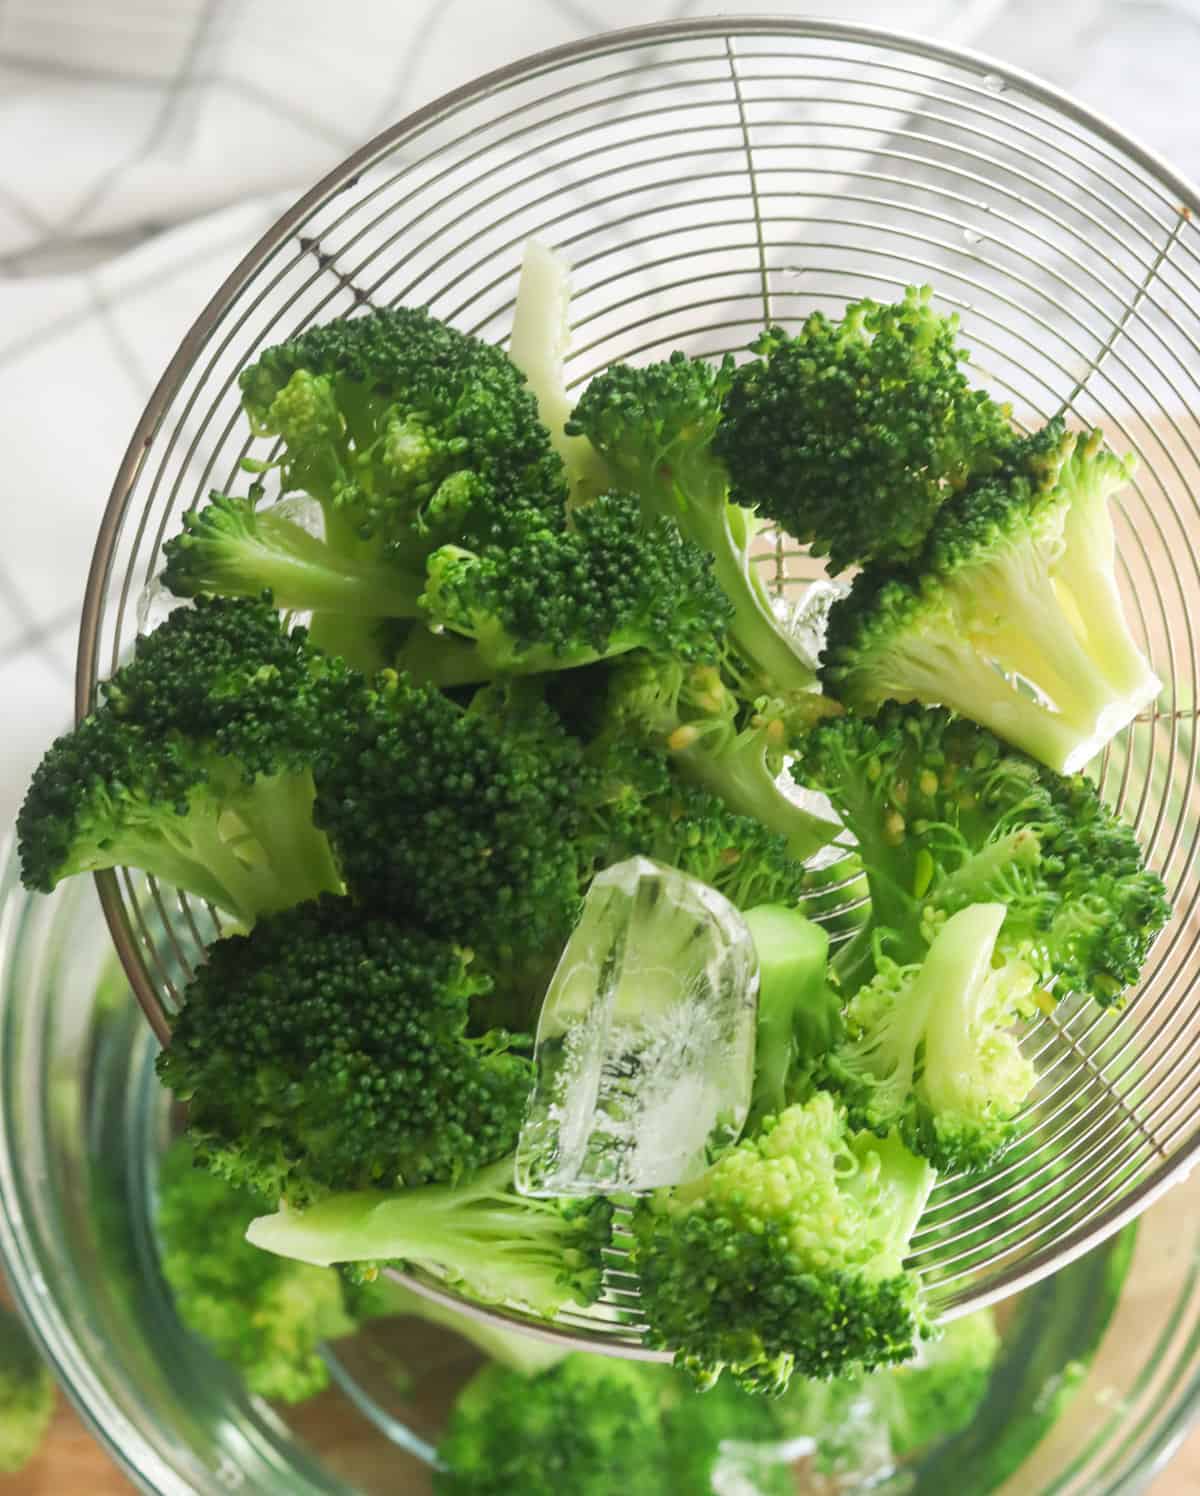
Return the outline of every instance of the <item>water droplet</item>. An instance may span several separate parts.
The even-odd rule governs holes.
[[[969,245],[979,245],[982,241],[982,235],[970,228],[964,228],[962,231],[962,239]]]
[[[996,93],[1000,93],[1004,91],[1006,87],[1006,80],[998,74],[987,73],[982,80],[985,87],[990,91]]]

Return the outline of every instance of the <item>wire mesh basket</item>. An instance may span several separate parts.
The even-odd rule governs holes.
[[[934,1310],[948,1317],[997,1299],[1045,1275],[1116,1229],[1186,1171],[1200,1140],[1200,1021],[1195,990],[1200,795],[1195,788],[1197,643],[1188,599],[1200,595],[1200,233],[1196,193],[1165,165],[1053,90],[983,59],[868,28],[808,21],[708,19],[618,32],[533,57],[434,102],[366,145],[289,210],[227,279],[181,345],[135,431],[100,528],[79,637],[77,709],[82,715],[153,609],[161,543],[211,488],[231,488],[251,447],[235,377],[260,349],[315,321],[397,303],[420,304],[467,332],[506,340],[524,243],[533,236],[560,250],[575,266],[569,382],[577,388],[610,362],[743,350],[765,321],[788,325],[866,294],[890,300],[911,282],[932,282],[942,307],[959,310],[977,381],[1008,402],[1027,428],[1061,412],[1138,454],[1140,472],[1116,506],[1120,572],[1132,626],[1165,684],[1161,699],[1112,743],[1093,768],[1103,796],[1132,823],[1177,912],[1126,1007],[1116,1018],[1068,998],[1027,1033],[1043,1078],[1025,1117],[1025,1142],[987,1173],[942,1182],[913,1241],[912,1258]],[[218,925],[212,912],[122,871],[97,879],[113,936],[146,1014],[161,1037],[187,974]],[[635,1283],[622,1273],[619,1237],[604,1301],[552,1331],[580,1346],[642,1355]],[[821,567],[779,536],[762,555],[777,595],[797,595]],[[412,1286],[462,1304],[419,1277]]]

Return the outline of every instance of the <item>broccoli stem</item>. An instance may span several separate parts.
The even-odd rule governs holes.
[[[416,685],[432,685],[444,688],[485,682],[491,679],[494,673],[482,658],[474,642],[448,631],[435,632],[423,626],[414,626],[390,663],[399,673],[407,674]]]
[[[1064,530],[1065,549],[1054,574],[1056,586],[1066,592],[1064,603],[1073,614],[1090,653],[1111,684],[1136,712],[1154,701],[1162,686],[1137,644],[1127,624],[1116,576],[1116,543],[1109,502],[1110,494],[1125,480],[1122,469],[1107,482],[1089,471],[1089,460],[1102,439],[1099,431],[1080,443],[1059,479],[1072,495]],[[1078,481],[1081,474],[1090,475],[1090,481]]]
[[[1000,900],[1017,893],[1012,881],[1020,877],[1021,869],[1036,869],[1041,857],[1041,847],[1037,834],[1029,827],[1022,827],[988,843],[982,850],[972,855],[940,882],[930,895],[930,904],[950,911],[994,899]]]
[[[310,773],[260,777],[255,782],[252,795],[238,805],[237,814],[260,848],[270,848],[272,870],[277,878],[276,902],[258,909],[259,914],[285,909],[315,897],[322,892],[342,893],[343,886],[330,843],[324,833],[316,828],[313,819],[315,787]]]
[[[574,403],[564,384],[564,364],[569,345],[570,268],[564,258],[534,238],[525,242],[508,355],[525,376],[536,401],[540,420],[548,429],[552,445],[563,461],[569,482],[571,505],[586,503],[609,487],[607,468],[586,437],[566,435],[565,428]]]
[[[477,1296],[491,1301],[519,1303],[549,1317],[571,1298],[562,1277],[576,1263],[568,1245],[569,1228],[556,1202],[518,1196],[512,1191],[513,1161],[509,1156],[461,1183],[425,1185],[392,1192],[361,1191],[332,1194],[302,1212],[285,1209],[253,1221],[246,1239],[263,1250],[323,1266],[361,1260],[404,1262],[430,1269],[453,1285],[462,1281]]]
[[[842,833],[840,824],[824,820],[799,806],[779,789],[766,761],[768,745],[759,731],[743,734],[744,740],[715,755],[705,750],[702,739],[674,751],[674,759],[684,777],[721,798],[731,811],[757,819],[764,828],[785,838],[790,857],[803,862]]]
[[[377,618],[364,618],[333,611],[313,612],[309,625],[309,637],[312,644],[327,655],[340,657],[353,668],[370,676],[394,663],[379,631],[381,620]]]
[[[794,910],[781,905],[763,905],[743,913],[758,957],[759,982],[754,1086],[750,1112],[752,1118],[778,1114],[787,1104],[787,1085],[801,1044],[806,1051],[822,1048],[823,1029],[833,1038],[830,1023],[837,1009],[826,982],[829,939],[824,929]]]

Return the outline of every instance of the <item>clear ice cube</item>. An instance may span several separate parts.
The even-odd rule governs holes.
[[[748,928],[733,904],[708,885],[640,856],[603,871],[592,881],[581,916],[551,980],[539,1022],[535,1053],[536,1080],[518,1143],[516,1187],[529,1196],[640,1192],[680,1183],[701,1173],[719,1150],[737,1140],[747,1115],[753,1080],[758,981],[757,960]]]

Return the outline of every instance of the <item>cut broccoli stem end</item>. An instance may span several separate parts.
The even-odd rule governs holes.
[[[526,1199],[505,1190],[503,1181],[511,1179],[512,1161],[508,1158],[461,1186],[428,1186],[394,1192],[353,1192],[332,1195],[301,1212],[286,1209],[251,1222],[246,1239],[263,1250],[323,1266],[352,1261],[398,1261],[430,1269],[454,1286],[460,1283],[473,1297],[523,1305],[549,1318],[574,1297],[568,1278],[575,1264],[569,1225],[551,1202]]]

